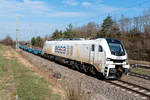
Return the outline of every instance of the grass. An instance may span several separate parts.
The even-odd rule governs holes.
[[[10,51],[9,53],[12,55],[16,54],[11,50],[9,50],[10,48],[0,45],[0,100],[16,100],[16,95],[18,95],[18,100],[63,100],[60,94],[56,92],[54,94],[53,89],[54,85],[49,82],[43,78],[36,75],[35,76],[35,72],[32,71],[26,67],[16,59],[13,57],[8,58],[3,56],[6,52],[4,51]],[[65,100],[90,100],[91,97],[90,94],[86,93],[81,93],[81,91],[80,87],[71,87],[67,89],[66,90],[66,96]],[[10,92],[7,88],[9,87],[7,86],[13,87],[13,90],[15,91]]]
[[[7,63],[6,64],[6,60],[3,59],[2,55],[6,49],[7,48],[3,48],[1,44],[0,46],[0,100],[15,100],[16,96],[16,91],[15,87],[12,72],[11,74],[8,68],[9,68],[9,67]]]
[[[6,60],[3,56],[3,55],[8,48],[1,45],[0,46],[0,97],[3,95],[7,95],[7,91],[6,90],[7,84],[2,84],[8,81],[8,84],[10,80],[10,83],[16,83],[14,85],[16,93],[13,93],[14,97],[15,97],[17,93],[19,100],[61,100],[61,96],[59,94],[53,93],[52,89],[48,87],[53,87],[52,84],[51,84],[43,78],[40,77],[34,74],[34,72],[30,70],[22,64],[17,61],[17,60],[13,58],[13,59]],[[0,98],[0,99],[1,100],[15,100],[14,98],[9,99],[10,97],[6,98]],[[6,79],[9,78],[8,80]],[[12,85],[14,84],[9,84]],[[4,91],[6,92],[1,92]],[[12,52],[11,54],[13,54]]]
[[[140,74],[149,75],[150,77],[150,70],[139,68],[133,68],[129,70],[132,72],[134,72]]]

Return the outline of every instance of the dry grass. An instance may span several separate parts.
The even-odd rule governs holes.
[[[81,83],[77,84],[79,85],[74,85],[72,84],[71,86],[67,86],[66,90],[65,88],[66,92],[66,96],[67,100],[91,100],[91,95],[92,97],[91,92],[83,91],[81,88]]]
[[[90,94],[84,94],[78,91],[76,91],[76,89],[71,88],[67,90],[67,100],[91,100],[91,98]]]

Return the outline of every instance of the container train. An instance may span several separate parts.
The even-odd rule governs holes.
[[[21,49],[26,50],[29,52],[31,52],[37,55],[41,55],[41,56],[49,58],[49,59],[57,61],[57,62],[69,65],[71,65],[72,68],[75,68],[79,70],[83,70],[85,72],[90,72],[97,75],[97,72],[102,74],[106,79],[117,79],[121,78],[122,75],[128,73],[129,69],[129,65],[127,62],[127,54],[125,49],[121,42],[119,40],[108,38],[97,38],[99,39],[91,40],[86,40],[82,39],[76,40],[65,40],[47,41],[45,42],[42,50],[37,50],[29,48],[25,47],[21,45],[20,46]]]

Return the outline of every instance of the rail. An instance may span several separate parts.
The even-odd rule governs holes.
[[[140,78],[147,80],[150,80],[150,76],[142,74],[135,73],[133,72],[129,72],[128,75]]]
[[[130,66],[134,68],[138,68],[149,69],[150,71],[150,66],[146,65],[134,64],[130,64]]]
[[[142,96],[143,99],[145,99],[149,100],[150,98],[150,89],[145,88],[137,85],[135,84],[130,83],[122,80],[116,80],[114,81],[106,81],[106,82],[114,85],[118,87],[120,87],[128,91],[134,92],[137,96],[138,95]]]

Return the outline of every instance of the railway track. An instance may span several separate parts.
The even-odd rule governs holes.
[[[150,76],[148,75],[140,74],[133,72],[129,72],[128,75],[140,78],[147,80],[150,80]],[[150,70],[150,66],[137,64],[131,64],[129,65],[133,68],[138,68]]]
[[[135,73],[133,72],[129,72],[128,75],[140,78],[147,80],[150,80],[150,76],[142,74]]]
[[[116,86],[119,87],[120,87],[126,90],[130,93],[136,93],[133,95],[137,96],[140,96],[141,98],[146,100],[150,100],[150,89],[144,88],[146,87],[139,86],[135,84],[131,83],[121,80],[117,80],[113,81],[106,81],[106,82]]]
[[[137,64],[130,64],[131,67],[136,68],[141,68],[150,70],[150,66]]]

